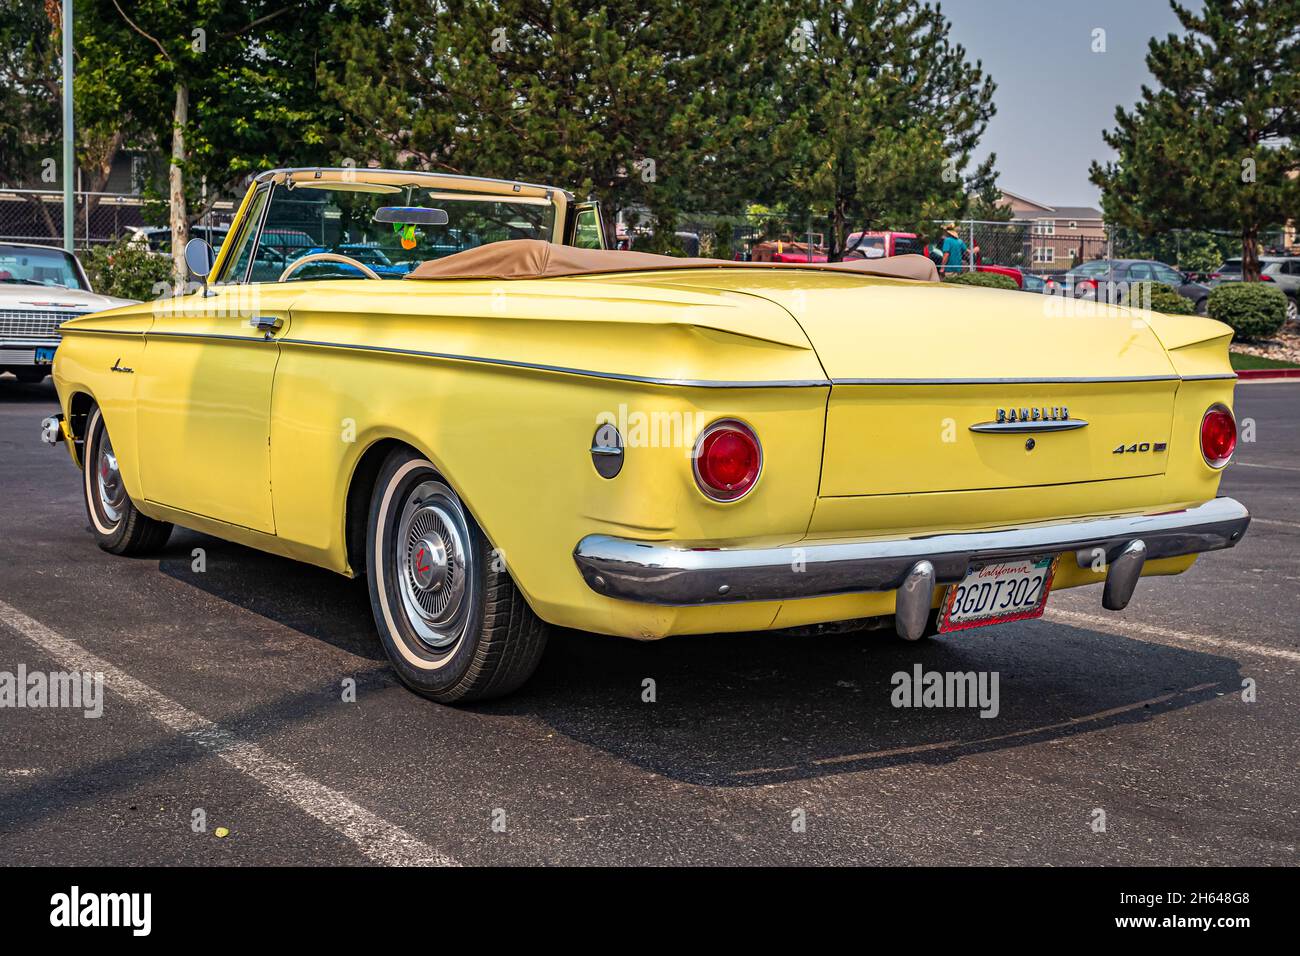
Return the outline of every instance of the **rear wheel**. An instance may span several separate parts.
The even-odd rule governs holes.
[[[134,555],[155,552],[164,546],[172,530],[172,524],[154,520],[139,512],[127,493],[121,474],[118,461],[99,408],[95,405],[89,415],[84,446],[83,487],[88,515],[100,548],[115,554]]]
[[[428,460],[409,449],[398,449],[390,455],[380,470],[372,497],[367,536],[367,568],[372,609],[382,644],[401,681],[417,693],[445,704],[499,697],[516,689],[532,675],[546,646],[546,625],[534,615],[470,513]]]
[[[1296,322],[1300,317],[1300,308],[1297,303],[1297,298],[1288,296],[1286,306],[1286,320],[1292,322]]]

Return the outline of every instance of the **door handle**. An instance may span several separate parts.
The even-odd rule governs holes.
[[[282,327],[283,323],[283,319],[279,317],[262,315],[255,315],[250,318],[249,322],[250,326],[264,333],[268,338]]]

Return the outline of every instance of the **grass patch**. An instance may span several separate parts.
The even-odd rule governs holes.
[[[1230,359],[1232,367],[1237,370],[1248,369],[1271,369],[1300,368],[1298,364],[1286,361],[1257,356],[1244,353],[1230,352]]]

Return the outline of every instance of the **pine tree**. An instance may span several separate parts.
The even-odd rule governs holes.
[[[957,217],[967,209],[968,196],[988,194],[993,178],[993,156],[968,174],[971,155],[994,111],[992,99],[995,86],[978,61],[969,63],[964,49],[949,39],[949,25],[939,8],[909,0],[856,0],[851,4],[829,0],[790,0],[785,4],[787,41],[780,55],[782,74],[773,91],[780,120],[771,135],[772,159],[780,171],[779,192],[829,221],[828,252],[832,262],[842,257],[847,231],[871,228],[909,229],[926,234],[934,232],[933,220]]]
[[[1092,165],[1090,179],[1103,190],[1103,204],[1109,221],[1147,235],[1177,228],[1226,229],[1240,235],[1244,276],[1251,280],[1259,274],[1258,246],[1261,230],[1300,215],[1300,14],[1300,0],[1206,0],[1200,13],[1170,2],[1185,34],[1150,40],[1146,62],[1159,88],[1143,87],[1140,100],[1132,112],[1117,107],[1115,130],[1104,133],[1105,141],[1118,152],[1118,161]]]
[[[372,20],[340,34],[318,68],[322,91],[343,115],[342,155],[353,160],[554,184],[601,202],[608,219],[629,208],[649,212],[660,246],[669,244],[675,219],[683,209],[723,212],[738,208],[756,187],[749,174],[771,121],[759,91],[766,79],[756,39],[767,16],[763,10],[728,4],[689,4],[676,0],[401,0],[376,6]]]

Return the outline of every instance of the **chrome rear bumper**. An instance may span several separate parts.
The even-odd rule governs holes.
[[[1196,506],[1028,524],[1015,527],[903,537],[870,537],[806,540],[779,546],[714,547],[707,544],[636,540],[594,534],[580,540],[573,555],[583,578],[594,591],[609,597],[658,605],[683,606],[805,598],[859,592],[900,590],[899,615],[911,614],[910,630],[921,610],[928,615],[933,586],[960,581],[973,565],[1015,558],[1074,552],[1081,567],[1089,567],[1103,557],[1108,573],[1104,605],[1117,610],[1127,603],[1145,560],[1180,556],[1232,547],[1241,539],[1251,519],[1246,508],[1233,498],[1221,497]]]

